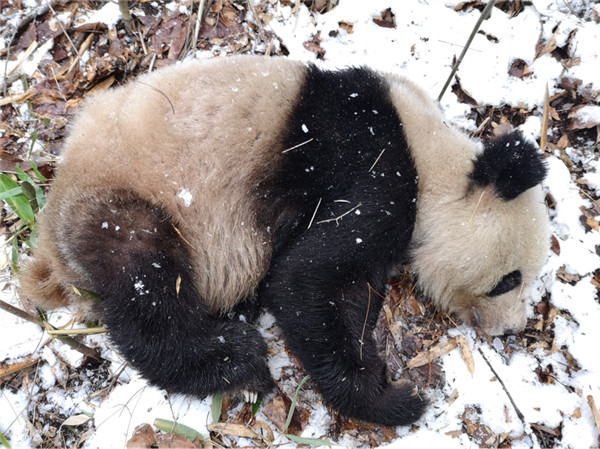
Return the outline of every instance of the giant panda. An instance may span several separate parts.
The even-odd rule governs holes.
[[[344,415],[382,425],[408,425],[419,418],[427,402],[408,381],[389,384],[371,333],[381,308],[380,294],[392,269],[409,264],[423,290],[440,308],[493,335],[523,330],[528,291],[544,262],[549,244],[548,223],[541,186],[546,169],[533,146],[516,133],[501,137],[484,148],[447,125],[427,94],[407,79],[362,68],[331,71],[278,57],[243,56],[188,63],[156,71],[128,84],[89,98],[72,126],[39,226],[39,245],[21,277],[21,295],[44,309],[74,303],[105,323],[117,348],[150,383],[174,392],[201,396],[223,391],[264,393],[274,386],[267,363],[267,347],[256,327],[232,310],[258,300],[276,319],[288,344],[327,402]],[[100,302],[85,299],[74,293],[73,286],[97,292]]]

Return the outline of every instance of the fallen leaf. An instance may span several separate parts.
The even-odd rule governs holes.
[[[464,337],[458,335],[455,339],[458,346],[460,350],[461,355],[466,364],[468,369],[471,374],[474,374],[475,367],[474,365],[474,361],[471,349],[468,343]]]
[[[593,417],[596,424],[597,429],[600,431],[600,413],[597,407],[594,399],[592,395],[588,395],[587,397],[587,401],[592,412]]]
[[[378,25],[378,26],[388,28],[396,28],[395,14],[392,11],[390,7],[381,12],[380,16],[374,17],[372,21]]]
[[[77,414],[79,415],[74,415],[66,419],[62,424],[64,426],[78,426],[84,424],[90,420],[91,419],[88,415],[82,414]]]
[[[572,119],[572,120],[568,128],[570,130],[591,128],[600,125],[600,106],[592,105],[584,105],[586,106],[574,107],[567,117]]]
[[[408,364],[408,368],[413,368],[425,365],[438,358],[450,352],[455,349],[458,345],[456,338],[441,343],[427,351],[421,352],[416,355]]]
[[[527,64],[524,60],[520,59],[515,59],[512,63],[509,71],[509,75],[516,77],[520,79],[531,76],[531,73]]]
[[[158,448],[183,449],[190,449],[201,448],[204,446],[198,437],[192,443],[189,439],[182,435],[167,433],[169,434],[160,434],[156,436],[156,440]]]
[[[132,436],[127,442],[126,448],[130,449],[134,449],[142,448],[147,449],[156,443],[156,437],[155,433],[150,424],[145,423],[136,427]]]
[[[214,432],[226,435],[233,436],[244,437],[246,438],[262,440],[261,436],[251,429],[242,424],[220,423],[214,423],[207,426],[208,430]]]

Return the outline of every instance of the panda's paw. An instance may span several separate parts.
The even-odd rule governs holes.
[[[257,402],[258,398],[258,392],[254,391],[242,390],[242,392],[241,392],[245,402],[253,404]]]

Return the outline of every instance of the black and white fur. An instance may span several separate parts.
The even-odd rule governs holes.
[[[546,172],[533,146],[514,133],[481,151],[476,144],[444,124],[439,111],[424,92],[405,79],[360,68],[331,72],[279,58],[239,57],[167,68],[91,99],[73,125],[61,165],[40,222],[39,247],[22,278],[22,295],[45,308],[76,302],[105,323],[117,348],[151,383],[175,392],[200,395],[233,390],[267,392],[273,384],[266,360],[266,346],[258,331],[248,322],[228,318],[227,312],[257,298],[276,318],[288,344],[329,403],[345,415],[384,425],[406,425],[418,419],[426,405],[408,382],[389,385],[371,334],[381,307],[381,293],[391,269],[410,262],[424,291],[443,309],[493,334],[524,328],[526,293],[545,259],[548,242],[547,220],[539,184]],[[72,285],[97,292],[102,302],[93,306],[73,293]]]

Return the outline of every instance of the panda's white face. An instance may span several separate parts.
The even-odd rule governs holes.
[[[392,99],[403,124],[403,128],[419,177],[418,211],[412,242],[411,267],[425,293],[443,310],[456,315],[463,321],[495,335],[523,330],[526,323],[526,306],[530,288],[545,261],[549,243],[549,224],[540,183],[546,171],[534,146],[517,134],[509,134],[493,141],[482,151],[476,143],[445,124],[438,107],[417,87],[407,80],[391,77]]]
[[[448,203],[431,207],[426,202],[419,210],[413,249],[413,268],[418,275],[420,286],[442,309],[457,316],[461,321],[482,329],[493,335],[518,332],[524,329],[526,322],[526,306],[532,284],[545,262],[549,243],[548,220],[541,187],[536,186],[510,201],[502,200],[489,188],[478,188],[464,197]]]

